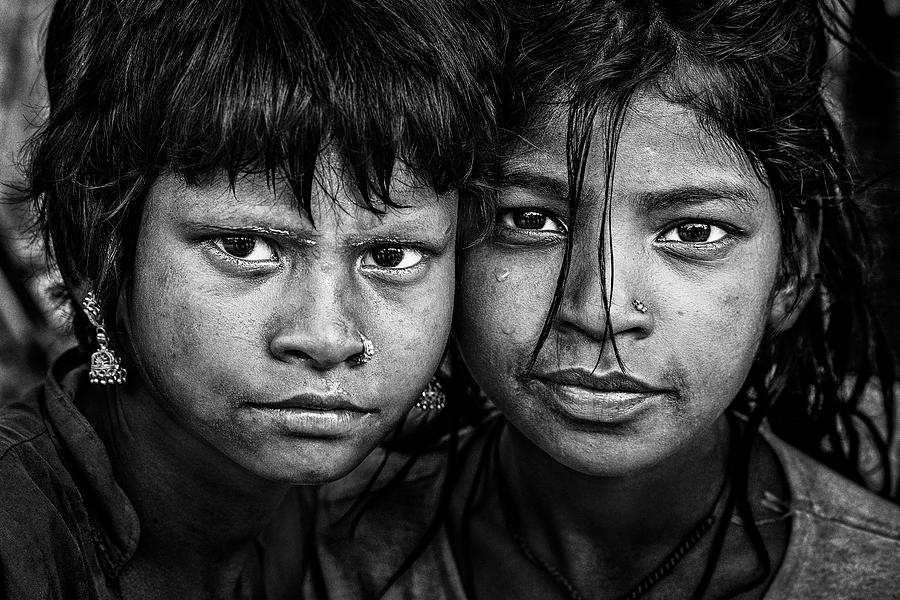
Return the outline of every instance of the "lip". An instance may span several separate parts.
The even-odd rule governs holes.
[[[559,385],[582,387],[602,392],[652,393],[663,391],[637,378],[618,371],[614,371],[598,375],[591,371],[579,368],[571,368],[533,375],[534,378],[543,379]]]
[[[330,437],[345,435],[364,425],[377,410],[361,407],[348,400],[345,395],[300,394],[289,398],[272,402],[246,402],[244,406],[273,423],[280,429],[289,435],[296,436]]]
[[[341,410],[364,413],[372,413],[376,410],[355,405],[345,394],[325,394],[305,393],[296,395],[286,399],[268,403],[257,403],[249,402],[248,405],[266,409],[299,409],[323,411],[334,410]]]
[[[580,368],[571,368],[555,371],[539,373],[530,376],[528,380],[538,382],[549,394],[541,394],[554,411],[571,420],[599,424],[611,424],[620,423],[630,420],[648,408],[653,399],[671,394],[671,390],[656,387],[638,378],[616,371],[599,374]]]

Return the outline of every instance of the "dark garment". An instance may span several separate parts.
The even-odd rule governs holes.
[[[133,507],[113,478],[111,465],[102,442],[74,405],[74,392],[86,373],[77,353],[71,352],[58,359],[43,385],[0,410],[0,569],[3,597],[11,599],[49,598],[106,599],[117,598],[117,574],[136,549],[140,527]]]
[[[348,477],[321,489],[318,509],[316,551],[308,595],[322,600],[351,600],[361,598],[452,600],[466,600],[465,590],[445,526],[440,523],[424,548],[417,548],[435,514],[446,473],[447,459],[442,451],[422,455],[400,484],[378,485],[358,522],[344,516],[377,472],[379,482],[390,481],[410,457],[375,453]],[[791,533],[786,555],[764,598],[768,600],[841,600],[900,599],[900,506],[889,503],[837,474],[787,444],[765,430],[762,435],[774,451],[784,471],[790,490]],[[470,465],[482,455],[489,425],[469,435],[462,445],[460,461]],[[416,556],[411,565],[404,564],[404,558]]]
[[[58,359],[42,385],[18,400],[0,407],[0,597],[12,600],[49,599],[107,600],[120,598],[119,575],[137,548],[140,532],[138,517],[131,503],[115,479],[109,457],[100,438],[77,408],[79,394],[87,385],[86,368],[79,353],[70,351]],[[301,488],[295,488],[281,509],[290,512],[293,523],[309,512],[308,492]],[[284,572],[286,567],[273,562],[265,567],[266,589],[283,589],[284,580],[296,579],[298,575]],[[283,545],[276,532],[267,531],[259,540],[264,551],[269,543]],[[295,565],[302,540],[295,540],[291,564]],[[270,556],[281,557],[280,550]],[[285,524],[276,518],[273,523]]]

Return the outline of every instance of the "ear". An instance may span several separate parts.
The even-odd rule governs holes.
[[[819,260],[819,249],[822,232],[821,208],[810,212],[801,212],[796,215],[795,230],[796,247],[792,249],[791,256],[783,257],[781,273],[773,293],[770,305],[769,326],[773,331],[780,333],[788,330],[795,324],[803,309],[809,301],[816,288],[820,265]],[[789,250],[782,249],[783,254]]]

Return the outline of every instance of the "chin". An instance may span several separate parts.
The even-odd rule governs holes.
[[[299,449],[287,457],[282,455],[261,461],[253,469],[259,476],[272,481],[294,485],[315,485],[329,483],[341,478],[349,473],[364,460],[369,452],[360,452],[357,448],[349,449],[337,447],[333,444],[323,444],[324,448],[319,448],[320,444],[315,444],[313,448]]]
[[[648,441],[640,438],[626,440],[624,436],[609,434],[569,432],[559,438],[535,444],[553,459],[565,467],[581,474],[594,477],[621,477],[636,474],[652,468],[664,459],[665,452]]]

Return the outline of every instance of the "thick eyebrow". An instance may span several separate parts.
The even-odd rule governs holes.
[[[742,212],[752,211],[760,202],[760,198],[746,187],[727,183],[709,186],[683,186],[662,190],[655,190],[638,193],[626,199],[641,212],[657,212],[675,208],[711,202],[723,202]],[[569,188],[568,181],[551,175],[545,175],[528,170],[512,169],[505,172],[502,177],[502,186],[507,187],[516,187],[531,191],[551,199],[568,200]],[[585,193],[591,192],[586,186]]]
[[[643,212],[653,212],[711,202],[723,202],[742,212],[748,212],[754,209],[760,202],[759,197],[746,188],[740,186],[728,184],[723,184],[714,187],[686,186],[663,190],[646,191],[634,195],[629,200],[635,208]]]
[[[535,192],[539,195],[552,199],[568,200],[569,192],[569,185],[567,180],[526,170],[513,169],[503,173],[501,183],[502,187],[516,187]]]
[[[317,244],[316,238],[321,237],[319,233],[313,230],[292,231],[275,227],[246,224],[218,224],[205,221],[198,221],[190,220],[183,225],[189,230],[199,232],[217,231],[223,234],[231,233],[235,235],[245,235],[249,233],[254,233],[277,239],[288,240],[303,245],[313,246]]]

